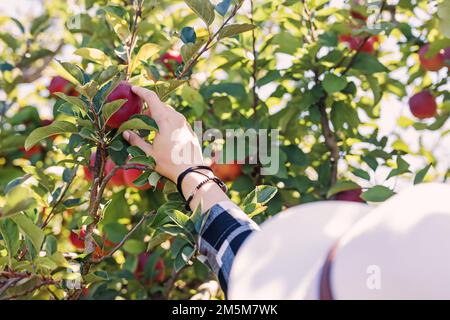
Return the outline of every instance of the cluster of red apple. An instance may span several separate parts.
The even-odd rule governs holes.
[[[430,90],[424,90],[412,96],[409,100],[409,106],[412,114],[416,117],[420,119],[424,119],[434,117],[437,113],[437,105],[434,97]],[[445,67],[450,68],[450,47],[441,50],[433,56],[428,58],[427,59],[426,55],[429,49],[429,44],[426,44],[420,48],[419,53],[419,58],[422,68],[427,71],[438,71]]]
[[[371,36],[367,39],[363,37],[359,36],[355,36],[348,34],[338,36],[341,43],[345,43],[349,46],[350,50],[355,51],[359,50],[359,51],[371,54],[375,51],[375,44],[380,40],[377,35]],[[350,11],[351,16],[356,20],[356,24],[351,26],[353,28],[358,28],[366,23],[367,19],[367,16],[355,10]]]

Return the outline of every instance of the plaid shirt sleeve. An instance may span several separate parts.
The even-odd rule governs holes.
[[[252,220],[236,205],[230,201],[223,201],[213,206],[210,210],[209,215],[199,237],[199,251],[205,258],[208,265],[217,276],[224,292],[227,293],[228,281],[232,265],[235,257],[239,249],[248,236],[254,231],[259,230],[258,225]]]

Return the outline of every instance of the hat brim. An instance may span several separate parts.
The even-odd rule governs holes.
[[[318,299],[318,280],[321,268],[329,250],[343,234],[347,230],[357,221],[371,210],[370,206],[360,203],[340,201],[327,201],[305,204],[290,208],[268,220],[261,226],[262,230],[251,235],[240,249],[233,265],[230,276],[228,295],[229,299],[255,299],[259,300],[272,299]]]

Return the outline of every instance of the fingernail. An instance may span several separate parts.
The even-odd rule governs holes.
[[[124,131],[123,134],[122,133],[124,139],[128,141],[130,136],[130,132],[128,131]]]

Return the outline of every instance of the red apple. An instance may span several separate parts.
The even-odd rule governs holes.
[[[165,52],[160,58],[160,60],[165,67],[174,75],[176,70],[181,63],[182,65],[182,57],[179,53],[175,52]]]
[[[121,186],[125,184],[124,175],[124,170],[119,168],[113,176],[109,182],[110,185],[115,186]],[[105,165],[105,175],[108,175],[116,166],[116,165],[111,159],[107,159],[107,161]]]
[[[70,96],[77,96],[80,94],[75,90],[75,86],[72,84],[67,80],[60,76],[55,76],[51,81],[49,85],[48,89],[51,95],[53,95],[58,92],[60,92]]]
[[[85,247],[85,242],[84,244],[85,237],[85,233],[86,233],[85,229],[81,229],[78,235],[75,231],[71,231],[70,236],[70,240],[73,246],[74,246],[78,249],[83,250]]]
[[[342,42],[346,43],[349,45],[350,49],[354,51],[359,49],[361,52],[372,53],[374,52],[374,44],[379,41],[379,37],[377,36],[372,36],[369,38],[367,40],[361,48],[360,47],[365,38],[356,36],[354,37],[350,35],[342,35],[340,36],[339,37],[339,41]]]
[[[212,165],[211,163],[211,168],[216,176],[220,179],[226,182],[230,182],[233,181],[239,177],[242,173],[242,165],[236,162],[225,164],[219,164],[215,162],[217,161],[213,161]]]
[[[337,193],[335,197],[335,200],[343,201],[362,202],[364,203],[365,202],[360,196],[362,193],[362,189],[359,188],[359,189],[348,190]]]
[[[437,105],[434,97],[429,90],[424,90],[412,96],[409,100],[409,106],[412,114],[416,117],[420,119],[430,118],[435,116],[437,112]]]
[[[359,12],[355,10],[351,10],[350,13],[353,18],[364,21],[367,21],[367,16],[366,16]]]
[[[122,123],[128,120],[133,115],[141,113],[143,105],[142,99],[132,91],[132,87],[128,82],[123,81],[109,94],[107,98],[107,102],[111,102],[120,99],[127,99],[127,101],[118,111],[114,113],[108,121],[107,125],[112,128],[119,128]]]
[[[53,120],[47,119],[45,119],[41,121],[41,125],[43,126],[47,126],[53,123]]]
[[[19,150],[20,151],[24,153],[24,154],[23,158],[27,159],[31,159],[35,154],[38,154],[42,152],[43,151],[41,146],[38,145],[34,146],[30,149],[27,152],[24,147],[20,147]]]
[[[419,53],[419,59],[422,66],[425,70],[432,71],[437,71],[441,69],[441,68],[445,66],[444,50],[442,50],[435,55],[429,58],[424,57],[428,51],[429,47],[429,44],[426,44],[420,48]]]
[[[124,173],[124,179],[127,186],[135,188],[141,190],[147,190],[151,188],[151,185],[148,183],[143,186],[138,186],[133,183],[143,172],[143,170],[135,169],[126,169]]]
[[[138,256],[138,264],[136,269],[134,273],[135,277],[139,280],[143,280],[144,276],[145,265],[147,264],[148,260],[150,257],[150,253],[146,252],[142,253]],[[165,266],[164,262],[161,258],[156,262],[155,267],[155,271],[157,271],[152,280],[158,282],[163,282],[165,278]]]
[[[89,167],[83,167],[84,174],[87,181],[93,181],[93,173],[92,171],[95,165],[96,155],[95,151],[94,153],[91,154],[90,159]]]

